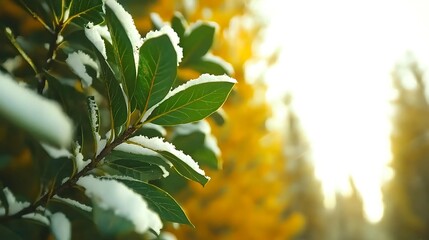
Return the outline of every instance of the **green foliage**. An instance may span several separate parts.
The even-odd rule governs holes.
[[[178,125],[202,121],[217,111],[225,101],[234,85],[235,80],[223,74],[222,64],[211,62],[201,67],[202,59],[209,51],[214,39],[215,27],[210,23],[200,23],[193,27],[188,27],[186,21],[178,13],[172,20],[173,29],[169,31],[159,30],[147,35],[138,46],[129,34],[134,30],[133,23],[126,19],[127,13],[118,8],[112,9],[116,1],[86,0],[15,0],[21,6],[45,28],[39,31],[48,36],[42,48],[36,41],[29,46],[22,43],[34,41],[33,35],[15,37],[11,29],[4,29],[8,45],[16,50],[16,58],[24,60],[25,65],[11,68],[1,67],[8,72],[0,74],[0,79],[9,82],[14,88],[21,89],[17,82],[26,83],[29,90],[25,94],[8,99],[15,108],[7,106],[5,99],[0,98],[0,197],[0,239],[33,239],[62,236],[57,225],[67,228],[67,224],[51,221],[53,213],[64,213],[66,222],[70,222],[71,239],[115,238],[140,234],[141,239],[147,231],[158,234],[161,230],[158,221],[193,225],[178,203],[164,190],[154,185],[153,180],[163,179],[172,172],[205,186],[209,179],[197,162],[214,168],[219,167],[217,149],[203,144],[212,137],[209,131],[196,128],[189,134],[176,134],[171,143],[163,138],[166,130],[161,126],[168,126],[168,131],[174,132]],[[204,74],[179,86],[176,78],[180,57],[178,51],[183,46],[184,59],[181,64],[219,75]],[[154,214],[151,218],[143,214],[123,214],[124,209],[122,196],[129,196],[136,202],[124,207],[143,209]],[[45,131],[47,136],[70,134],[69,138],[49,138],[49,143],[33,132]],[[30,116],[34,124],[18,121],[8,116],[16,113],[15,118]],[[15,184],[17,176],[26,176],[31,184]],[[39,115],[32,112],[32,109],[41,109],[45,106],[55,106]],[[174,29],[178,34],[180,46],[174,41]],[[29,95],[38,100],[34,102],[25,101]],[[28,68],[32,71],[17,72],[18,68]],[[44,54],[37,54],[33,51],[44,49]],[[44,128],[48,122],[53,125]],[[67,128],[54,128],[58,125]],[[10,138],[12,134],[20,137]]]

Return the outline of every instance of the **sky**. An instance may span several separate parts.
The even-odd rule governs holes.
[[[380,186],[393,175],[387,166],[391,157],[389,139],[391,106],[388,101],[394,98],[390,75],[393,67],[407,51],[412,51],[424,64],[429,62],[429,1],[421,0],[362,0],[358,1],[332,0],[318,0],[286,1],[267,0],[260,2],[258,8],[269,19],[270,24],[265,35],[267,40],[262,46],[263,51],[270,51],[274,48],[281,48],[277,64],[266,73],[265,78],[269,87],[267,95],[274,105],[287,92],[293,94],[293,105],[311,145],[311,155],[315,165],[317,178],[321,180],[326,199],[325,204],[329,207],[335,206],[334,192],[350,193],[349,176],[352,177],[363,198],[365,212],[368,219],[373,222],[379,221],[383,213],[383,207]],[[279,109],[278,114],[280,119],[285,109]]]

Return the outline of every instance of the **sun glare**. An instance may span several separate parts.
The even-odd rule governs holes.
[[[282,50],[277,64],[266,75],[269,88],[267,95],[272,101],[277,101],[286,92],[292,93],[294,108],[297,112],[311,145],[317,176],[322,182],[327,206],[334,206],[335,192],[350,193],[349,176],[353,180],[364,201],[364,207],[368,220],[375,222],[379,221],[383,214],[381,186],[390,174],[387,165],[390,158],[390,110],[389,101],[392,95],[390,72],[396,61],[408,50],[429,52],[423,45],[428,42],[429,31],[423,31],[422,18],[424,12],[420,8],[428,9],[428,4],[421,1],[408,1],[404,0],[392,1],[374,1],[309,0],[305,1],[283,1],[280,8],[277,1],[263,1],[260,7],[272,21],[267,32],[267,41],[263,47],[272,46],[280,46]]]

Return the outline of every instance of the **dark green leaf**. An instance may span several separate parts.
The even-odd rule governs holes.
[[[173,197],[166,192],[159,188],[153,185],[144,182],[128,180],[116,179],[123,183],[130,188],[135,192],[139,194],[147,201],[149,208],[157,212],[162,220],[184,224],[188,224],[192,225],[188,218],[179,204],[175,201]]]
[[[179,12],[175,12],[175,13],[171,21],[171,25],[173,29],[178,35],[180,39],[182,39],[184,35],[187,24],[186,20],[183,15]]]
[[[24,238],[22,238],[18,235],[8,228],[2,225],[0,225],[0,239],[15,240],[21,240]]]
[[[183,50],[183,55],[182,65],[187,65],[187,64],[198,60],[208,52],[211,47],[213,43],[216,29],[215,25],[206,23],[201,23],[203,24],[195,23],[199,25],[191,29],[193,30],[188,34],[186,32],[181,43]]]
[[[65,0],[48,0],[46,1],[49,6],[55,20],[56,25],[57,24],[62,20],[64,7],[65,7]]]
[[[185,154],[189,155],[196,161],[201,165],[205,165],[213,169],[220,169],[220,163],[218,158],[215,152],[207,146],[205,145],[206,139],[211,137],[201,131],[195,131],[191,133],[184,135],[177,135],[172,139],[172,143],[179,149],[183,151]]]
[[[146,40],[140,49],[139,68],[136,85],[132,88],[135,88],[135,97],[137,100],[137,105],[143,114],[148,109],[163,99],[167,94],[171,88],[175,80],[177,72],[177,57],[176,52],[168,36],[164,34],[158,37]]]
[[[186,178],[197,182],[204,186],[209,180],[209,178],[199,173],[175,155],[169,152],[163,151],[158,151],[158,153],[170,162],[172,163],[177,172],[181,175]]]
[[[118,66],[119,72],[119,79],[123,86],[125,92],[129,99],[129,102],[131,102],[131,106],[130,110],[131,112],[135,109],[137,101],[134,95],[134,91],[136,90],[137,81],[136,66],[134,58],[134,50],[131,42],[129,38],[126,30],[120,21],[115,14],[110,8],[106,6],[106,20],[109,31],[111,33],[113,50],[116,62]]]
[[[125,125],[128,119],[128,113],[126,100],[124,96],[123,91],[110,67],[104,58],[98,50],[94,50],[96,53],[100,63],[101,71],[101,77],[105,84],[107,92],[107,99],[109,104],[110,116],[110,120],[112,125],[111,129],[114,130],[114,136],[118,136],[125,129],[124,125]]]
[[[117,150],[113,150],[106,158],[106,163],[114,162],[118,160],[138,161],[154,165],[158,165],[163,167],[167,170],[171,169],[170,168],[169,164],[160,156],[147,155],[137,154],[119,151]]]
[[[93,211],[94,217],[94,221],[98,228],[101,234],[106,237],[115,237],[119,235],[123,235],[134,231],[135,227],[133,223],[129,220],[114,213],[114,211],[110,209],[106,210],[94,203]]]
[[[206,82],[193,85],[183,90],[178,92],[165,100],[157,107],[154,110],[148,118],[147,122],[152,122],[161,125],[174,125],[188,123],[203,119],[211,114],[219,108],[224,103],[234,84],[235,83],[218,81],[216,82]]]
[[[23,58],[30,66],[33,70],[35,74],[38,74],[39,72],[36,66],[32,60],[26,53],[16,40],[16,39],[12,32],[9,28],[5,28],[5,33],[11,43],[20,54]]]
[[[84,27],[88,22],[92,22],[95,26],[103,21],[103,12],[102,7],[103,5],[102,0],[68,0],[69,16],[67,20],[65,21],[64,26],[71,22],[76,24],[81,27]]]
[[[195,70],[196,71],[202,73],[208,73],[216,75],[221,75],[225,74],[229,75],[232,73],[230,68],[227,64],[226,62],[222,63],[217,60],[212,59],[203,57],[201,59],[191,62],[188,67]]]
[[[110,161],[104,164],[106,166],[116,171],[114,172],[110,171],[110,175],[119,175],[123,176],[123,175],[142,181],[148,181],[163,178],[163,172],[159,166],[154,164],[150,164],[139,160],[129,159],[119,159],[114,161]]]

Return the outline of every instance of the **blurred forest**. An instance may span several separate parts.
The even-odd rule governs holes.
[[[166,179],[169,185],[159,181],[160,186],[170,186],[167,190],[178,200],[196,228],[175,225],[167,226],[167,230],[180,239],[250,239],[347,240],[429,239],[429,107],[425,82],[427,78],[425,70],[412,56],[408,56],[407,61],[393,68],[392,81],[397,91],[396,100],[391,103],[396,113],[392,116],[393,130],[391,137],[393,178],[383,187],[385,210],[384,218],[378,223],[369,223],[364,216],[362,199],[352,180],[349,181],[353,192],[347,196],[337,194],[336,207],[332,209],[325,208],[321,184],[316,178],[310,155],[311,148],[293,106],[293,96],[286,97],[287,115],[283,132],[270,130],[266,125],[274,110],[265,98],[266,87],[262,76],[248,76],[249,62],[261,62],[268,67],[275,63],[276,55],[260,57],[256,50],[263,39],[266,22],[260,18],[249,0],[205,0],[199,1],[171,0],[119,0],[133,16],[140,32],[149,32],[156,17],[168,22],[178,10],[191,23],[199,20],[215,22],[219,25],[212,53],[232,64],[234,78],[238,80],[237,89],[223,107],[226,122],[222,125],[209,122],[222,154],[222,166],[204,166],[211,180],[204,188],[191,182],[185,182],[172,175]],[[0,0],[0,23],[14,23],[20,35],[25,35],[42,27],[26,13],[22,11],[9,0]],[[10,148],[19,136],[10,137],[11,131],[0,127],[0,148]],[[189,69],[184,66],[179,69],[178,78],[188,79],[201,74],[195,69]],[[5,69],[10,58],[5,49],[1,47],[0,62]],[[13,167],[25,167],[25,150]],[[3,175],[11,169],[3,169]],[[159,15],[149,15],[153,12]]]

